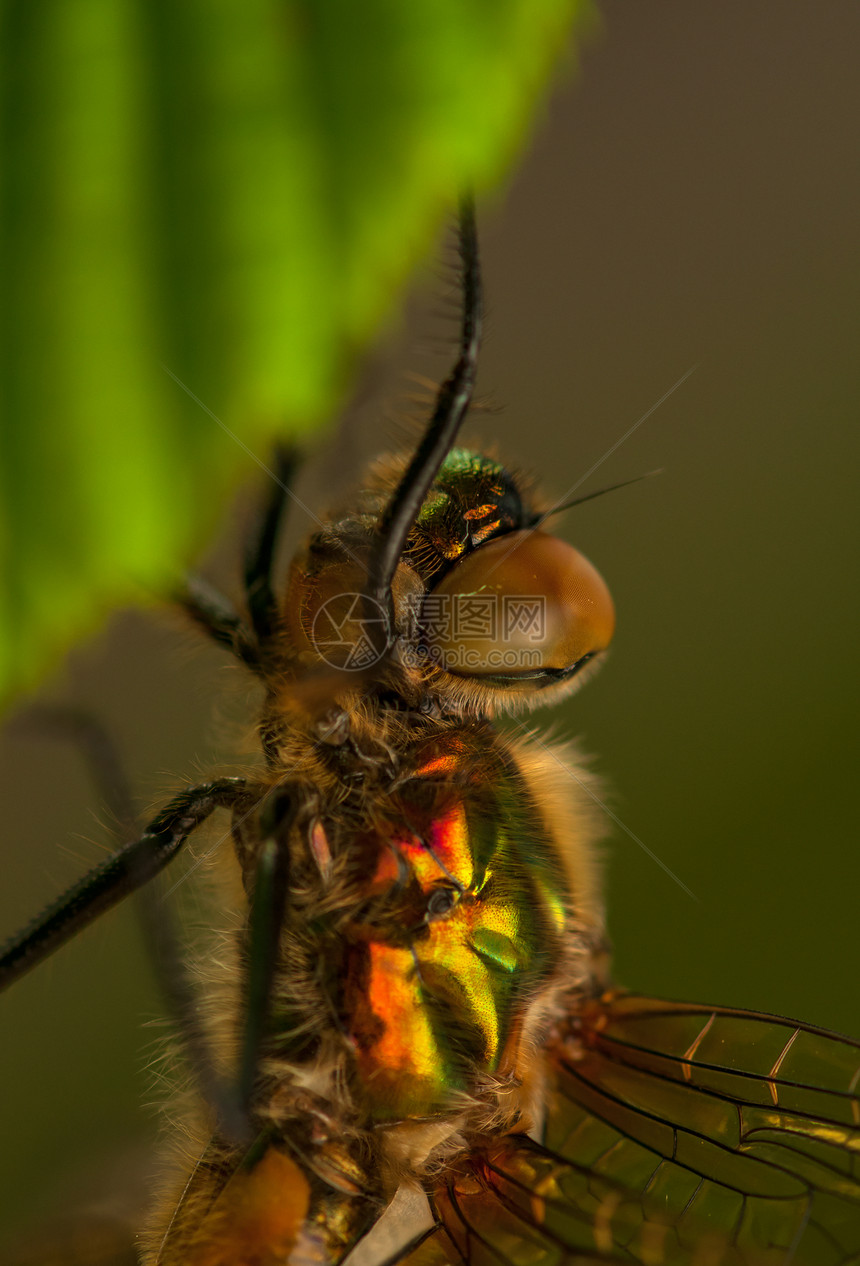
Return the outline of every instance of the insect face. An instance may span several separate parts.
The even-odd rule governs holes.
[[[391,660],[386,673],[387,686],[402,696],[456,711],[486,714],[553,701],[579,684],[578,673],[607,648],[614,628],[614,608],[606,584],[588,561],[568,544],[538,529],[543,517],[520,482],[495,460],[457,448],[447,456],[419,512],[393,577],[394,613]],[[395,460],[379,465],[361,515],[345,516],[312,539],[293,569],[285,607],[286,623],[297,647],[343,669],[373,669],[381,656],[370,626],[384,624],[384,611],[361,601],[377,521],[406,464]]]

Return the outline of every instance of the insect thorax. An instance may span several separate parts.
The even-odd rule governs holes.
[[[271,1078],[270,1114],[285,1131],[298,1101],[312,1100],[352,1133],[443,1117],[480,1127],[489,1120],[519,1121],[526,1109],[529,1052],[548,1022],[560,990],[574,985],[572,961],[582,950],[575,914],[577,902],[548,805],[540,805],[510,743],[486,721],[434,723],[426,718],[400,716],[398,742],[384,748],[348,741],[314,751],[318,766],[303,792],[304,805],[292,828],[293,879],[279,966],[266,1068]]]

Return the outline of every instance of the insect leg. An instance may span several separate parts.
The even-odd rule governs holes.
[[[129,785],[126,778],[116,742],[99,720],[89,712],[71,705],[59,704],[35,704],[16,714],[11,723],[12,732],[57,738],[73,743],[82,753],[88,764],[99,795],[106,805],[120,835],[127,841],[135,838],[137,831],[136,815]]]
[[[261,653],[276,631],[277,603],[271,584],[271,570],[285,504],[296,463],[295,451],[278,445],[275,449],[272,488],[246,546],[243,575],[250,627],[228,599],[200,576],[189,575],[185,590],[178,595],[178,602],[203,630],[214,640],[228,649],[255,672],[261,673]]]
[[[191,574],[186,579],[186,588],[177,595],[176,600],[189,616],[215,641],[229,650],[247,666],[256,672],[260,671],[259,654],[252,635],[242,618],[227,598],[201,577]]]
[[[278,607],[272,585],[272,568],[280,530],[283,522],[285,506],[297,465],[297,455],[294,449],[277,444],[273,457],[272,478],[269,491],[254,528],[246,544],[243,575],[247,606],[253,632],[262,648],[268,643],[276,630]]]
[[[423,501],[444,459],[452,445],[472,398],[482,326],[482,293],[474,208],[470,197],[461,202],[459,217],[459,248],[462,265],[463,306],[459,356],[451,372],[439,389],[433,414],[416,452],[382,516],[377,531],[377,538],[369,563],[366,596],[380,605],[388,614],[388,630],[392,630],[394,615],[391,587],[393,575]]]
[[[199,1022],[197,992],[185,962],[181,942],[169,907],[147,883],[137,891],[137,909],[164,999],[180,1034],[184,1051],[201,1094],[213,1113],[222,1136],[245,1140],[245,1116],[240,1111],[235,1093],[216,1070],[207,1039]],[[30,708],[17,719],[17,728],[37,730],[75,743],[83,753],[100,796],[107,806],[125,840],[134,840],[137,833],[134,804],[115,741],[98,719],[85,711],[62,705],[38,705]]]
[[[223,778],[188,788],[175,797],[151,822],[139,839],[127,844],[92,870],[52,903],[18,935],[10,939],[0,950],[0,989],[10,984],[123,898],[146,883],[175,857],[190,834],[218,807],[232,807],[245,793],[245,780],[241,778]]]
[[[256,865],[249,918],[245,986],[245,1010],[238,1083],[239,1101],[245,1111],[249,1112],[272,1002],[272,988],[286,906],[289,878],[289,834],[295,812],[295,797],[290,788],[279,788],[269,798],[260,815],[262,842]]]

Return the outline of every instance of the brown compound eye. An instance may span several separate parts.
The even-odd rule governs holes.
[[[420,639],[429,657],[445,670],[460,675],[504,682],[564,680],[610,644],[616,617],[612,598],[600,574],[583,555],[562,540],[533,529],[508,533],[481,546],[452,568],[423,602]]]

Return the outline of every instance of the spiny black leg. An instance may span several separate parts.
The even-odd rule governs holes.
[[[178,594],[176,600],[198,625],[214,640],[231,651],[241,661],[256,672],[260,672],[260,658],[251,633],[238,613],[228,599],[201,577],[194,575],[188,575],[185,590]]]
[[[0,952],[0,989],[10,984],[123,898],[150,880],[174,858],[190,834],[218,807],[232,807],[245,794],[245,779],[225,778],[188,788],[177,796],[153,819],[140,838],[126,845],[91,871],[50,905],[20,933],[5,944]]]
[[[228,649],[241,661],[262,676],[261,659],[277,628],[277,603],[271,583],[272,566],[286,499],[297,462],[295,451],[278,445],[275,450],[271,489],[246,548],[243,569],[244,584],[250,627],[228,598],[201,577],[191,574],[187,579],[185,589],[178,594],[176,600],[199,626],[215,641]]]
[[[459,209],[459,245],[462,267],[463,307],[459,356],[452,371],[439,390],[433,415],[416,452],[382,516],[369,566],[366,596],[387,611],[389,635],[393,627],[394,615],[391,585],[395,570],[423,501],[444,459],[451,447],[470,403],[474,386],[482,323],[482,295],[474,209],[471,199],[464,199]],[[372,629],[379,626],[373,623],[373,609],[367,613]]]
[[[270,796],[260,815],[261,846],[256,865],[249,918],[245,986],[245,1015],[238,1083],[240,1105],[249,1113],[272,1004],[272,988],[286,906],[289,881],[289,835],[295,812],[295,799],[289,788],[280,788]]]
[[[145,881],[137,893],[137,910],[166,1004],[180,1034],[184,1050],[202,1097],[212,1110],[220,1134],[234,1141],[248,1142],[247,1118],[240,1108],[234,1091],[217,1072],[207,1039],[199,1022],[197,991],[185,962],[182,946],[170,908]],[[116,743],[99,720],[83,710],[63,705],[36,705],[16,718],[14,728],[37,731],[72,741],[79,746],[88,762],[101,799],[105,802],[125,842],[133,840],[137,833],[134,805]]]
[[[268,493],[255,527],[248,540],[245,553],[243,574],[247,605],[252,629],[260,646],[264,647],[271,639],[277,627],[278,604],[272,586],[272,568],[286,502],[298,462],[296,450],[279,445],[275,449]]]

